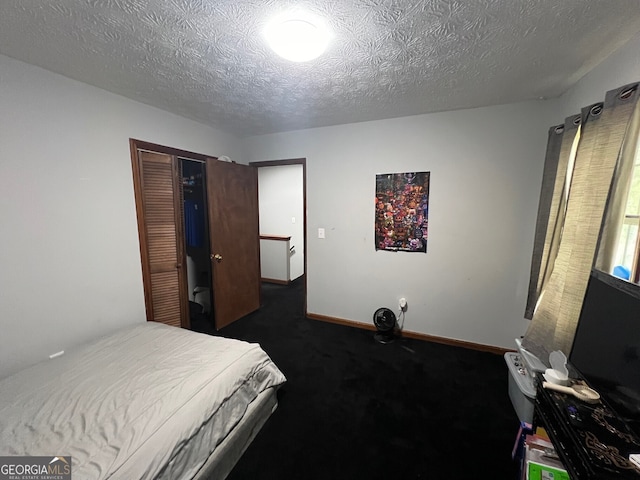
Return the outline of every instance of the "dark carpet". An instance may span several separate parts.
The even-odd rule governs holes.
[[[517,469],[510,456],[519,423],[508,396],[508,370],[501,355],[405,338],[383,345],[374,341],[373,332],[309,319],[303,315],[303,282],[300,278],[289,286],[263,284],[262,309],[216,332],[206,322],[194,321],[193,330],[259,343],[289,379],[279,392],[279,406],[230,474],[229,480],[294,479],[516,479]]]

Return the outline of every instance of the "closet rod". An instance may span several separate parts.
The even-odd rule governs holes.
[[[203,160],[195,159],[180,157],[178,155],[177,159],[179,160],[183,160],[195,162],[203,164],[207,163]]]

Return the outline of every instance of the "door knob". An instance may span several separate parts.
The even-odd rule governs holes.
[[[212,254],[211,257],[212,260],[216,260],[217,262],[221,262],[223,258],[222,255],[218,254]]]

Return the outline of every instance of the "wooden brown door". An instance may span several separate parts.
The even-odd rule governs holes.
[[[134,157],[133,168],[143,273],[147,319],[158,322],[179,327],[189,328],[188,299],[184,261],[184,239],[178,166],[175,157],[167,154],[137,150],[137,162]]]
[[[260,305],[260,269],[257,171],[255,167],[209,159],[206,165],[208,209],[209,215],[214,304],[215,326],[219,329],[258,309]]]

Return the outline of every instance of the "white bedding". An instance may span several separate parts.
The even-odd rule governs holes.
[[[192,478],[214,448],[241,419],[249,403],[262,391],[285,383],[285,377],[258,345],[196,333],[152,322],[148,322],[119,332],[55,359],[41,363],[0,381],[0,455],[72,455],[74,478],[95,479]],[[197,447],[183,448],[186,442],[200,432],[203,425],[207,425],[206,442],[192,442]]]

